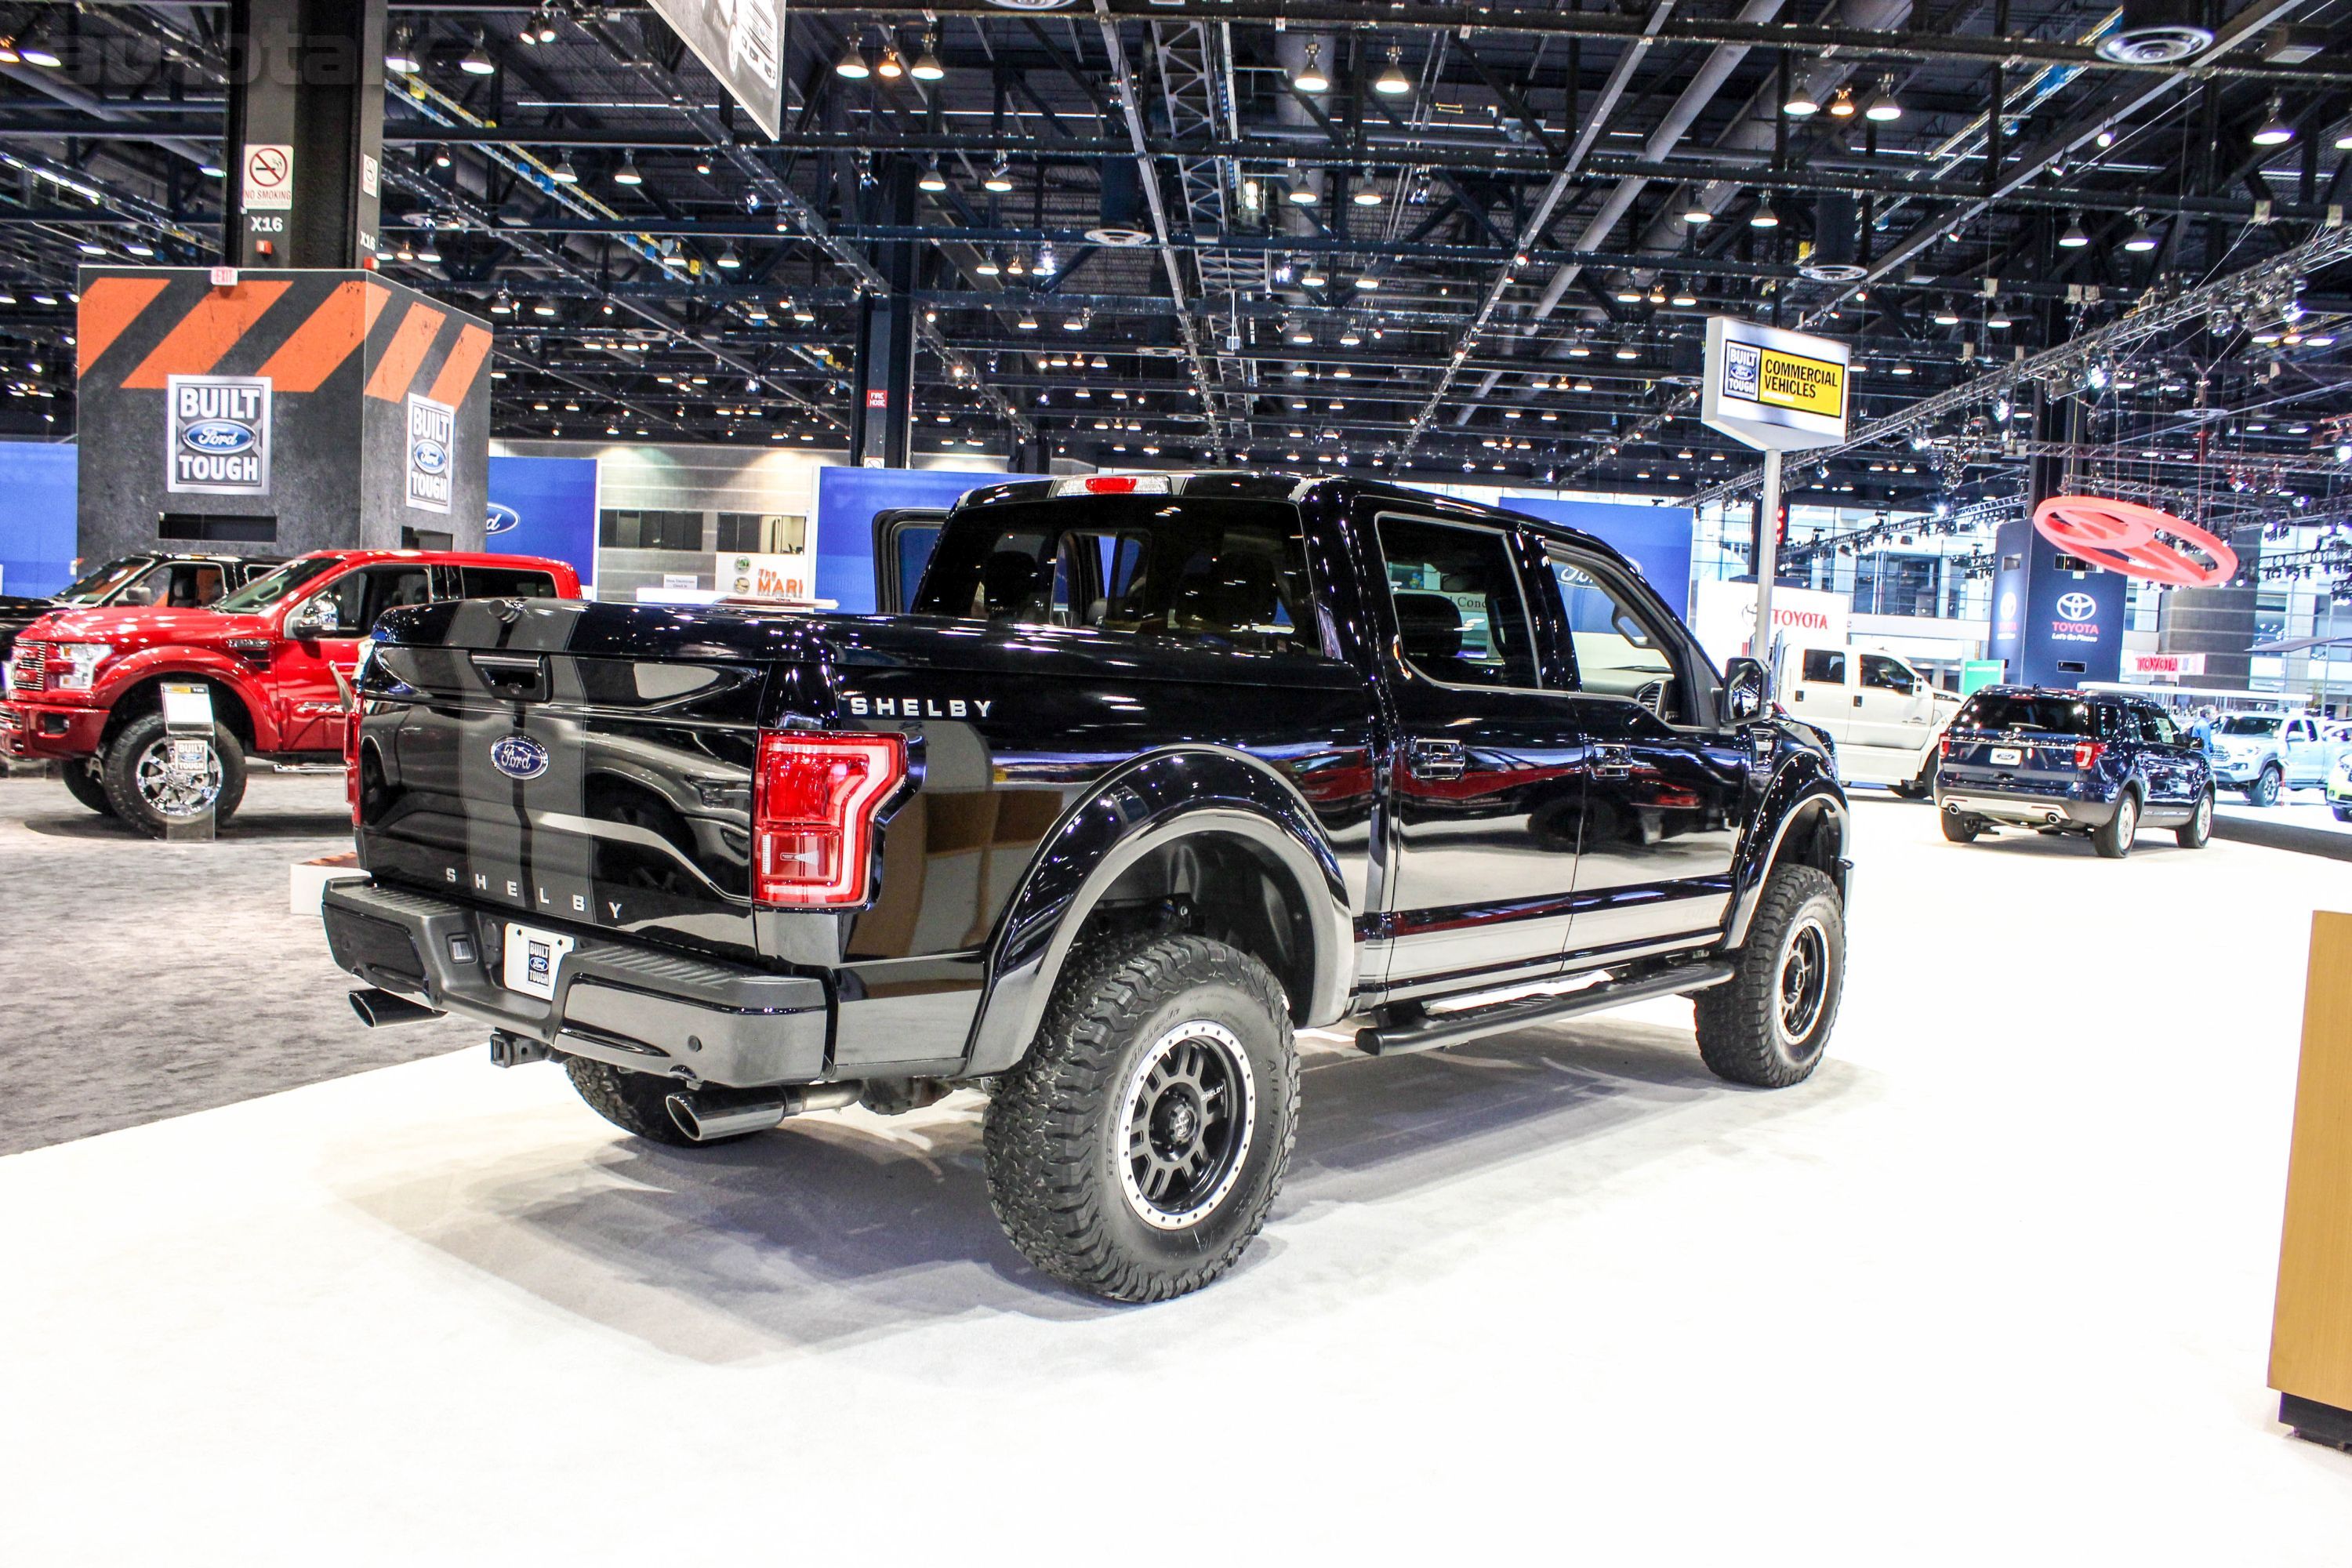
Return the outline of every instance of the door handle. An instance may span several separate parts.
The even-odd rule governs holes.
[[[1857,707],[1862,707],[1864,700],[1862,694],[1855,694],[1853,698],[1853,706]]]
[[[1593,777],[1613,778],[1630,776],[1633,767],[1630,751],[1625,745],[1598,744],[1592,747],[1591,753],[1590,771]]]
[[[1409,770],[1415,777],[1435,780],[1449,780],[1463,777],[1466,768],[1466,756],[1462,742],[1451,740],[1415,738],[1409,743],[1407,763]]]

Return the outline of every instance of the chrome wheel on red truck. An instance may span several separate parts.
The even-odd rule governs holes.
[[[236,736],[226,726],[215,723],[205,757],[197,764],[173,755],[174,738],[169,735],[162,713],[145,714],[124,726],[105,751],[99,770],[115,815],[151,837],[163,837],[173,825],[191,820],[210,808],[216,824],[227,821],[240,805],[247,779],[245,753]]]

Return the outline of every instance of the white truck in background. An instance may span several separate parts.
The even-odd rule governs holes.
[[[1884,784],[1905,795],[1924,795],[1932,790],[1941,736],[1960,705],[1960,697],[1939,690],[1927,676],[1899,656],[1849,647],[1812,647],[1785,646],[1776,694],[1788,713],[1824,731],[1833,742],[1838,775],[1842,783]]]

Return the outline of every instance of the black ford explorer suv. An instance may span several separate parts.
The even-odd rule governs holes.
[[[2200,848],[2210,837],[2215,784],[2208,758],[2154,702],[2121,694],[2020,687],[1994,687],[1977,691],[1962,705],[1942,738],[1936,792],[1944,837],[1963,844],[2000,826],[2088,835],[2100,857],[2127,857],[2140,826],[2171,827],[2180,847]]]
[[[729,1140],[828,1106],[905,1110],[969,1082],[989,1089],[984,1162],[992,1204],[1014,1244],[1048,1274],[1114,1300],[1154,1300],[1198,1288],[1228,1268],[1262,1226],[1291,1152],[1300,1087],[1293,1029],[1354,1019],[1363,1051],[1405,1052],[1667,994],[1695,993],[1700,1054],[1716,1073],[1744,1085],[1788,1086],[1813,1070],[1834,1023],[1843,979],[1848,809],[1817,742],[1761,710],[1761,670],[1743,660],[1724,678],[1625,559],[1585,534],[1511,514],[1374,482],[1219,473],[1010,482],[971,492],[948,516],[907,615],[802,615],[759,607],[478,601],[390,612],[363,661],[348,749],[360,856],[371,878],[331,889],[323,911],[337,962],[369,983],[353,1004],[372,1024],[452,1012],[488,1023],[498,1062],[559,1058],[591,1107],[637,1136],[673,1145]]]

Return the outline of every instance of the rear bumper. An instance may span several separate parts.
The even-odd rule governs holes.
[[[814,1082],[825,1079],[832,1010],[825,984],[812,976],[773,973],[635,944],[584,936],[560,963],[552,1003],[508,989],[498,980],[506,915],[367,881],[331,884],[323,896],[320,911],[336,963],[374,985],[575,1055],[639,1071],[739,1087]]]
[[[0,704],[0,754],[21,759],[66,759],[90,756],[98,752],[107,716],[105,710],[79,705],[44,704],[15,698]]]
[[[2038,827],[2054,826],[2103,826],[2112,820],[2118,807],[2116,800],[2104,802],[2054,795],[2005,793],[1979,788],[1960,788],[1937,792],[1937,804],[1942,810],[2006,824]]]

